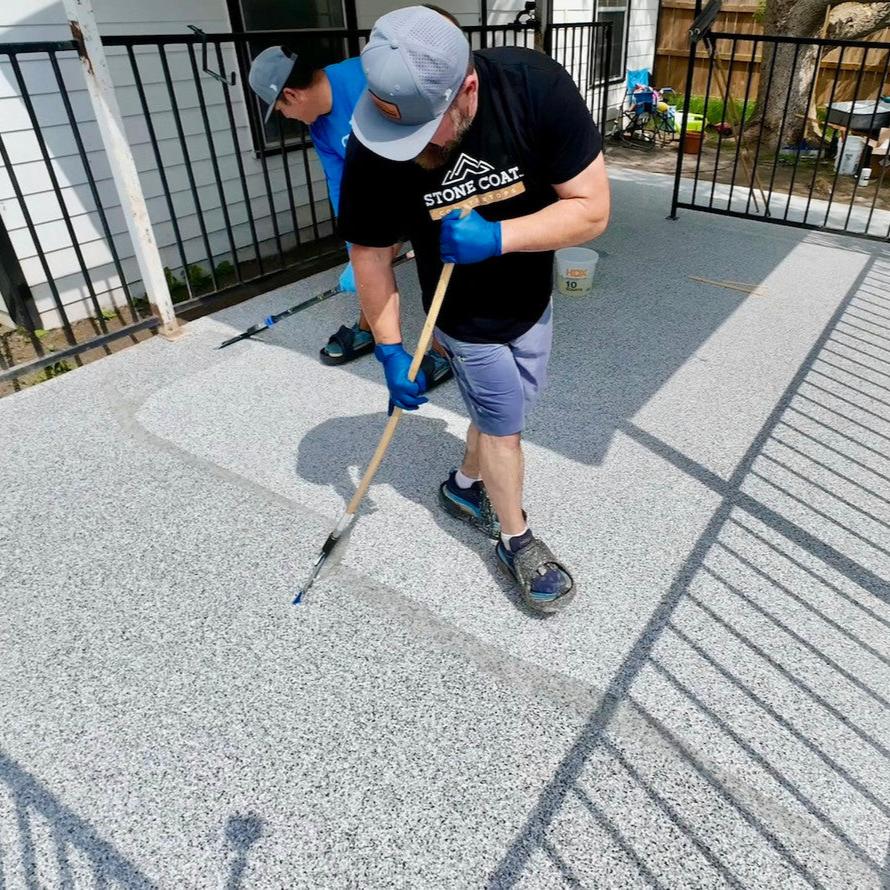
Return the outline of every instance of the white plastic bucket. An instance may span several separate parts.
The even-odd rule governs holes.
[[[567,295],[580,295],[586,293],[592,288],[595,271],[599,256],[596,251],[585,248],[572,247],[559,250],[555,253],[557,288],[559,293]]]
[[[837,172],[841,175],[856,175],[862,155],[865,144],[865,138],[853,135],[848,135],[845,143],[841,140],[835,163]]]

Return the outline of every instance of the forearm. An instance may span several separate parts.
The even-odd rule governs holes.
[[[572,198],[561,199],[537,212],[522,217],[503,221],[501,231],[503,253],[553,250],[580,244],[598,237],[606,228],[608,216],[588,198]]]
[[[600,153],[586,168],[570,180],[553,186],[558,201],[533,214],[503,222],[501,231],[502,253],[554,250],[584,243],[601,235],[607,226],[610,212],[610,190],[603,157]]]
[[[399,296],[392,267],[393,248],[375,248],[352,245],[351,257],[362,311],[372,330],[376,343],[380,344],[401,343]]]

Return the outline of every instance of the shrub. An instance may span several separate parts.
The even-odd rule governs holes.
[[[43,379],[47,380],[61,375],[71,370],[70,364],[66,361],[60,360],[51,365],[48,366],[43,369]]]
[[[47,329],[38,328],[33,331],[33,334],[37,339],[42,341],[50,333]],[[23,339],[29,339],[31,335],[27,328],[20,326],[15,329],[15,333]]]
[[[184,300],[188,298],[188,288],[184,281],[176,276],[168,267],[164,267],[165,276],[171,296],[172,302],[176,303]]]
[[[212,283],[212,276],[200,265],[194,264],[187,267],[187,272],[188,280],[194,292],[206,287]]]
[[[713,126],[723,122],[728,123],[741,119],[744,105],[744,119],[746,124],[750,122],[756,112],[756,103],[753,97],[749,97],[747,105],[741,100],[731,99],[730,113],[726,113],[725,104],[721,97],[710,96],[707,103],[707,121],[709,125]],[[689,112],[703,116],[705,112],[705,102],[703,96],[691,96]],[[675,94],[666,100],[681,111],[685,101],[685,95]]]

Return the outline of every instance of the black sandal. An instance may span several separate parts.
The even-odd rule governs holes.
[[[431,350],[424,356],[419,369],[425,374],[426,382],[426,391],[430,390],[442,383],[450,379],[453,375],[453,371],[449,360]]]
[[[373,351],[375,344],[373,336],[370,331],[365,331],[357,324],[351,327],[342,326],[330,337],[327,345],[319,351],[322,363],[329,365],[341,365]],[[338,346],[341,351],[339,355],[331,355],[327,349],[332,345]]]

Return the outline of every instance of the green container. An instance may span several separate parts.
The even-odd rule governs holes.
[[[703,124],[703,116],[695,113],[689,113],[688,118],[687,131],[701,132]],[[677,111],[675,115],[675,132],[680,133],[684,116],[683,112]]]

